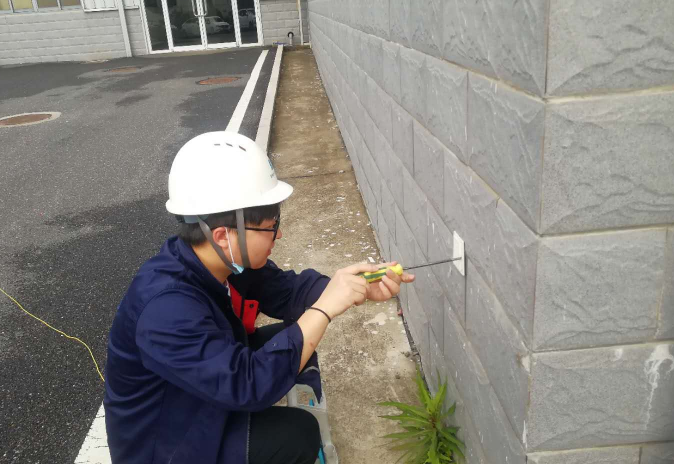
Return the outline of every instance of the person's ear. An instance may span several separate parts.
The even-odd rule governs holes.
[[[212,230],[213,238],[214,241],[217,245],[226,249],[228,246],[228,235],[225,227],[218,227]],[[230,239],[233,232],[234,231],[230,230],[229,235]]]

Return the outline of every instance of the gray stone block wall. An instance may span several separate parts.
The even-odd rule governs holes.
[[[450,263],[418,270],[416,282],[401,290],[400,303],[432,389],[437,387],[438,374],[449,381],[448,401],[458,403],[454,422],[461,426],[469,463],[550,464],[657,464],[674,462],[674,46],[674,3],[667,1],[608,0],[430,1],[421,8],[410,0],[309,0],[308,11],[313,47],[323,82],[342,132],[369,215],[385,257],[410,265],[452,257],[454,231],[464,238],[467,264],[465,277]]]
[[[86,12],[77,9],[60,11],[33,13],[0,15],[0,65],[62,61],[81,61],[116,58],[126,56],[125,48],[118,11]],[[125,12],[133,53],[138,55],[147,53],[139,9],[130,9]]]
[[[260,0],[261,17],[264,40],[264,45],[271,45],[275,43],[288,43],[288,33],[293,31],[294,37],[294,44],[299,45],[301,39],[299,18],[300,12],[298,8],[297,0]],[[309,42],[310,38],[308,34],[309,30],[307,0],[301,0],[302,9],[304,38],[305,42]]]

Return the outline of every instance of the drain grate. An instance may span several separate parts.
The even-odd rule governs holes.
[[[42,123],[59,117],[61,113],[55,112],[42,112],[40,113],[27,113],[9,116],[0,118],[0,127],[7,127],[24,126]]]
[[[197,84],[202,85],[209,85],[226,84],[234,82],[240,79],[239,77],[217,77],[215,78],[211,78],[202,80],[197,82]]]
[[[133,66],[128,66],[126,67],[122,67],[114,68],[106,70],[106,72],[113,73],[129,73],[138,71],[141,68]]]

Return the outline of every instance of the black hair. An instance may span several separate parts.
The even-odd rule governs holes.
[[[280,203],[276,204],[244,208],[244,220],[246,225],[253,226],[260,226],[264,221],[276,219],[280,213]],[[192,246],[200,245],[207,240],[197,223],[192,224],[184,222],[180,216],[176,216],[180,223],[178,235],[183,241]],[[211,230],[220,227],[226,227],[236,229],[236,211],[230,211],[228,212],[220,213],[209,215],[205,222]]]

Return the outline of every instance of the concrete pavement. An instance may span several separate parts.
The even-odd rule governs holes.
[[[270,150],[279,178],[291,184],[296,190],[282,210],[284,238],[278,241],[271,258],[282,268],[300,270],[312,267],[330,276],[338,269],[360,261],[371,260],[380,262],[379,250],[345,149],[310,48],[284,52],[283,63]],[[397,425],[377,417],[391,412],[375,404],[388,400],[415,402],[415,363],[401,318],[397,314],[397,299],[382,303],[369,302],[359,307],[352,308],[332,323],[318,348],[323,380],[328,401],[331,427],[341,464],[390,463],[397,461],[398,455],[382,447],[381,435],[398,431]]]

